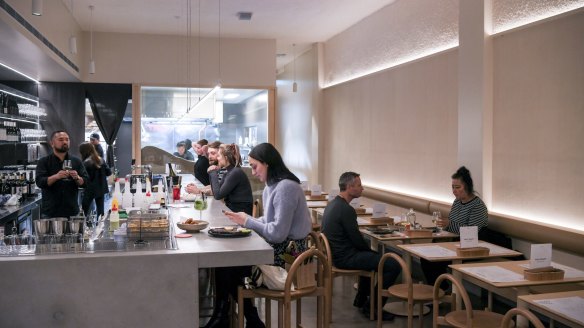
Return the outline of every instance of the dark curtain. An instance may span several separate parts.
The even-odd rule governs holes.
[[[63,130],[67,131],[70,137],[70,152],[74,155],[79,157],[79,145],[85,141],[85,93],[83,84],[79,83],[49,82],[42,82],[38,87],[38,96],[40,100],[40,107],[47,109],[47,121],[41,123],[46,132],[49,140],[51,133],[57,130]]]
[[[115,166],[112,145],[116,138],[128,104],[128,100],[132,98],[132,89],[130,84],[108,84],[92,83],[90,84],[84,84],[86,96],[89,100],[94,117],[106,142],[109,147],[106,155],[108,164],[113,167]]]

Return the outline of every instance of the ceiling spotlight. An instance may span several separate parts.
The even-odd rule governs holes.
[[[39,16],[41,16],[43,13],[43,0],[32,0],[32,15]]]

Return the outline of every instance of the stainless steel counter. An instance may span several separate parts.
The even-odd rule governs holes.
[[[209,237],[206,229],[190,238],[176,240],[178,250],[135,250],[128,252],[61,253],[57,254],[10,257],[0,257],[0,292],[3,314],[0,318],[0,327],[160,327],[164,326],[185,327],[198,327],[198,277],[200,268],[247,265],[273,263],[273,249],[255,232],[250,237],[231,239],[220,239]],[[209,209],[203,212],[203,219],[210,222],[210,227],[232,224],[220,211],[226,208],[222,202],[209,199]],[[193,203],[187,203],[187,208],[170,208],[169,212],[175,232],[181,232],[174,224],[183,217],[199,218],[199,212],[194,210]]]

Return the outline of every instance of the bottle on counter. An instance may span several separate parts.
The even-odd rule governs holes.
[[[137,179],[136,182],[136,191],[134,195],[134,205],[141,208],[143,206],[144,200],[144,195],[142,189],[142,185],[140,179]]]
[[[122,202],[122,194],[121,192],[119,179],[116,179],[114,187],[114,190],[112,194],[112,201],[115,200],[119,203],[121,200]]]
[[[133,206],[133,196],[130,190],[130,184],[128,179],[126,177],[126,180],[124,192],[122,196],[122,208],[126,208],[125,209],[129,208]]]
[[[114,231],[118,229],[119,227],[119,214],[117,205],[114,205],[110,213],[109,220],[110,226],[109,224],[110,229],[108,230],[113,231]]]

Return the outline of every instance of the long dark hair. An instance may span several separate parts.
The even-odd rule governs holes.
[[[99,168],[101,167],[101,158],[98,154],[93,144],[92,144],[88,142],[85,142],[79,145],[79,151],[82,157],[82,160],[86,160],[89,157],[91,157],[96,167]]]
[[[462,181],[464,185],[465,189],[465,190],[469,195],[474,194],[476,194],[474,187],[472,178],[470,172],[465,166],[461,166],[451,177],[453,179],[458,179]]]
[[[300,180],[286,167],[280,154],[272,144],[268,143],[263,143],[256,146],[250,151],[249,156],[250,157],[266,165],[267,165],[267,184],[271,185],[285,179],[290,179],[300,184]]]

